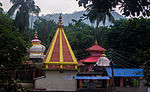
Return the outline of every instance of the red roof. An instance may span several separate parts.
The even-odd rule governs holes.
[[[98,45],[94,45],[86,50],[91,51],[105,51],[107,50]]]
[[[50,46],[44,59],[44,63],[47,69],[77,69],[77,63],[78,63],[72,50],[68,40],[63,29],[62,18],[60,14],[59,20],[58,27],[57,25],[57,30],[54,37],[53,38],[53,39]]]
[[[83,62],[92,63],[96,63],[97,61],[100,57],[94,57],[90,56],[92,57],[88,57],[84,59],[80,60],[80,62],[85,63]]]

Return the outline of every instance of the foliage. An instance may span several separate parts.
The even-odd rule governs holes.
[[[93,42],[94,44],[94,36],[93,36],[94,34],[93,29],[95,29],[91,27],[81,22],[80,21],[80,25],[76,26],[76,24],[71,24],[67,27],[64,28],[66,34],[68,39],[75,54],[78,59],[81,59],[87,56],[88,55],[86,50],[90,45],[91,47]]]
[[[40,17],[38,21],[37,19],[34,23],[34,30],[37,30],[39,39],[41,40],[42,44],[46,46],[46,48],[48,48],[51,40],[52,40],[53,37],[56,31],[57,25],[53,20],[48,20],[41,18]]]
[[[145,73],[145,78],[147,81],[148,84],[150,81],[150,76],[149,78],[150,73],[149,69],[150,65],[149,63],[150,57],[150,46],[149,48],[150,40],[150,19],[145,19],[141,17],[142,18],[137,19],[125,20],[121,20],[114,22],[114,25],[109,29],[111,30],[107,35],[107,41],[105,45],[105,47],[107,47],[115,49],[117,51],[124,51],[122,52],[124,53],[120,52],[120,55],[125,57],[127,56],[131,58],[125,58],[124,59],[124,60],[135,65],[141,66],[142,67],[144,63],[145,65],[145,70],[144,75]],[[131,59],[130,61],[127,61],[127,59]]]
[[[76,26],[76,22],[75,24],[68,24],[70,25],[64,28],[64,29],[68,39],[75,54],[78,60],[82,59],[90,55],[89,54],[86,50],[88,48],[92,46],[92,44],[93,46],[95,41],[94,38],[94,34],[96,30],[95,28],[88,25],[82,22],[78,23],[79,24],[81,25]],[[105,27],[99,27],[101,28],[97,29],[97,35],[96,39],[98,40],[99,44],[99,45],[103,46],[106,41],[106,36],[104,35],[103,37],[102,35],[107,33],[109,29]]]
[[[32,13],[30,14],[34,14],[38,15],[40,11],[40,8],[37,6],[36,6],[34,1],[32,0],[11,0],[9,1],[13,3],[13,6],[9,9],[8,14],[8,15],[12,16],[15,12],[17,9],[17,13],[15,19],[15,23],[17,27],[18,27],[20,32],[24,33],[25,28],[28,28],[29,24],[29,14]]]
[[[88,12],[88,14],[84,14],[84,15],[86,18],[87,20],[88,18],[93,25],[96,21],[96,28],[98,28],[100,22],[102,21],[103,23],[103,25],[105,25],[106,17],[110,18],[109,19],[109,22],[114,22],[114,18],[110,12],[111,11],[102,12],[98,12],[98,11],[96,8],[95,9],[93,4],[89,4],[91,5],[88,5],[86,9]]]
[[[14,21],[6,15],[2,13],[1,15],[0,13],[0,43],[1,41],[0,46],[0,56],[1,60],[0,64],[6,65],[15,64],[21,63],[21,62],[26,54],[25,51],[26,53],[26,47],[27,45],[23,38],[23,37],[18,31],[14,24]]]
[[[0,15],[3,11],[2,4],[0,1]]]
[[[147,81],[145,85],[149,87],[150,87],[150,60],[148,60],[145,64],[144,72],[145,78],[146,82]]]
[[[25,92],[25,90],[22,86],[20,83],[19,85],[20,81],[19,80],[15,80],[15,79],[10,77],[9,75],[8,77],[7,70],[2,64],[0,67],[0,73],[1,71],[0,76],[0,92]]]
[[[149,23],[150,25],[150,20],[148,19],[141,18],[139,19],[134,19],[127,21],[129,20],[120,20],[115,22],[113,26],[111,26],[111,32],[109,32],[107,36],[108,36],[107,44],[108,46],[106,47],[110,46],[115,49],[121,50],[134,53],[139,53],[137,52],[142,53],[139,51],[142,51],[143,52],[148,50],[149,48],[149,43],[150,45],[149,39],[150,41],[150,36],[149,27],[150,29]]]
[[[128,16],[137,16],[135,15],[139,16],[140,14],[140,12],[143,16],[147,16],[145,15],[149,16],[150,9],[149,4],[150,6],[150,1],[148,0],[75,0],[78,1],[79,6],[82,6],[87,7],[89,3],[92,3],[94,5],[94,9],[95,8],[99,11],[97,12],[103,13],[113,9],[117,7],[118,6],[120,11],[124,12],[123,13],[123,15]]]
[[[74,23],[72,25],[70,22],[69,26],[64,26],[64,30],[70,43],[73,50],[77,58],[80,59],[87,57],[89,55],[86,50],[88,48],[93,45],[95,41],[94,40],[94,32],[97,30],[93,27],[90,27],[90,26],[84,23],[80,20],[76,21],[78,20],[73,20]],[[57,25],[53,20],[48,20],[50,21],[40,18],[39,20],[35,21],[34,29],[38,31],[38,36],[42,43],[42,44],[46,46],[46,48],[47,50],[49,46],[54,35],[56,31]],[[109,29],[105,27],[101,27],[103,28],[99,28],[97,34],[97,40],[102,42],[99,42],[101,43],[99,44],[103,46],[106,41],[106,39],[107,39],[105,35],[102,35],[107,33]],[[32,35],[32,37],[30,36],[33,40],[34,36],[33,38],[34,33],[33,30],[28,33],[28,34]],[[48,29],[46,32],[46,27],[48,23]]]

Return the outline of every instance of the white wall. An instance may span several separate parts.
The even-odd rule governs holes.
[[[65,71],[62,73],[61,73],[58,71],[46,71],[46,78],[42,78],[42,79],[35,80],[35,88],[46,88],[46,90],[51,91],[76,91],[77,89],[77,83],[75,79],[73,79],[73,75],[74,76],[76,75],[76,71]]]

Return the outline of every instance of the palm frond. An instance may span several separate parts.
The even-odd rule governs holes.
[[[17,3],[15,4],[9,9],[7,13],[8,13],[9,16],[12,16],[17,8],[19,8],[19,4]]]
[[[2,3],[0,1],[0,6],[2,6]]]
[[[115,19],[114,18],[111,12],[109,10],[107,13],[108,19],[109,17],[109,22],[112,22],[113,23]]]

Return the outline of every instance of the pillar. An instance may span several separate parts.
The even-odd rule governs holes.
[[[120,78],[120,87],[123,87],[123,78]]]
[[[82,81],[84,80],[80,79],[79,82],[79,88],[82,88]]]
[[[109,80],[107,80],[107,88],[109,88]]]

